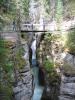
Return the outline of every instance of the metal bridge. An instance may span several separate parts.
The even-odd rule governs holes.
[[[27,24],[23,22],[22,23],[21,22],[19,26],[11,24],[6,25],[1,32],[1,30],[0,29],[0,34],[2,31],[5,32],[24,32],[29,33],[27,32],[31,33],[29,32],[36,33],[40,33],[47,32],[51,32],[58,31],[57,24],[58,23],[54,22],[46,24],[43,23],[43,24],[38,23],[34,24],[28,24],[30,23]],[[75,25],[75,21],[74,20],[72,21],[68,21],[66,22],[65,20],[62,24],[61,22],[60,29],[59,31],[62,30],[63,31],[70,30],[68,29],[74,28]]]
[[[46,32],[51,31],[55,29],[55,26],[50,24],[27,24],[21,23],[19,29],[17,26],[11,25],[10,24],[5,26],[3,29],[3,32],[10,32],[15,31],[18,32],[16,31],[27,32]],[[0,32],[1,32],[1,31],[0,30]]]

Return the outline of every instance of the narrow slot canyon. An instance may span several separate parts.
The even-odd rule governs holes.
[[[44,86],[43,88],[44,77],[41,82],[41,79],[43,75],[43,73],[37,61],[37,54],[36,50],[37,52],[37,47],[36,40],[37,40],[35,36],[32,38],[34,38],[31,45],[31,51],[32,51],[30,55],[31,59],[31,67],[34,79],[33,77],[34,81],[33,79],[34,91],[33,95],[32,100],[37,100],[38,97],[38,100],[41,100],[43,92]]]
[[[0,100],[75,100],[75,0],[0,0]]]

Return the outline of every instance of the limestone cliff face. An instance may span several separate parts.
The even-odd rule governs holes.
[[[48,38],[46,40],[46,34],[45,34],[43,39],[40,43],[40,45],[37,51],[37,55],[39,59],[38,60],[39,65],[42,71],[43,76],[42,79],[42,81],[44,77],[44,89],[43,93],[42,98],[41,100],[58,100],[59,90],[60,82],[60,78],[56,71],[55,70],[54,68],[53,71],[51,71],[47,70],[48,66],[48,62],[47,63],[46,62],[47,60],[52,61],[53,58],[52,53],[52,49],[51,51],[52,48],[50,39],[49,41]],[[50,34],[47,36],[50,37]],[[45,65],[45,62],[47,64],[47,65]],[[52,72],[52,77],[51,75]]]
[[[23,46],[25,51],[24,58],[26,62],[26,63],[25,67],[21,70],[19,71],[18,76],[19,79],[16,87],[13,88],[14,96],[15,96],[15,100],[31,100],[31,98],[33,94],[33,83],[32,85],[33,81],[33,80],[30,68],[29,59],[28,49],[28,45],[26,44]]]

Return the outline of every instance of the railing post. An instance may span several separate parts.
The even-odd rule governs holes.
[[[43,29],[45,35],[45,24],[43,24]]]

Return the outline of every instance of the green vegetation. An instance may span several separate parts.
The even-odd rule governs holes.
[[[16,62],[16,67],[19,69],[23,69],[24,68],[26,64],[25,60],[22,56],[24,52],[24,50],[22,48],[18,50],[15,56]]]
[[[73,30],[71,30],[67,35],[66,47],[68,48],[69,53],[74,54],[75,56],[75,29]]]
[[[57,21],[57,27],[60,28],[60,25],[63,19],[63,10],[65,10],[64,12],[66,11],[66,16],[69,14],[73,16],[75,15],[75,1],[73,0],[68,0],[68,5],[67,7],[69,12],[67,12],[67,10],[63,9],[63,1],[61,0],[52,0],[54,1],[48,0],[34,0],[37,1],[35,5],[34,5],[36,10],[37,8],[41,9],[41,12],[39,12],[39,18],[36,13],[34,15],[34,17],[38,17],[37,18],[33,18],[32,17],[31,22],[29,22],[30,20],[29,16],[30,0],[0,0],[0,30],[2,30],[5,26],[5,25],[7,26],[8,24],[12,25],[14,20],[15,21],[15,25],[20,29],[20,26],[21,20],[25,23],[26,20],[29,23],[37,22],[35,21],[38,20],[40,20],[41,16],[44,20],[43,21],[48,24],[48,20],[50,20],[52,21],[55,16],[56,23]],[[24,49],[19,46],[15,43],[14,42],[6,41],[0,37],[0,92],[1,96],[0,99],[3,100],[11,100],[13,92],[12,87],[14,83],[17,83],[18,77],[17,72],[21,72],[21,69],[22,71],[26,64],[25,58],[24,60],[23,56],[25,51],[24,50]],[[55,66],[59,66],[60,62],[53,62],[53,59],[54,55],[52,55],[52,44],[56,42],[61,42],[60,45],[57,43],[56,46],[58,46],[53,48],[54,50],[55,48],[57,52],[60,49],[62,49],[62,45],[61,44],[66,40],[63,35],[63,38],[61,34],[61,33],[57,32],[60,34],[54,34],[48,33],[44,35],[43,40],[40,44],[41,44],[39,49],[37,51],[37,57],[40,58],[39,61],[42,65],[43,62],[44,69],[47,74],[50,84],[51,85],[57,84],[59,81],[59,77],[56,71],[55,70]],[[66,48],[68,48],[69,53],[75,55],[75,29],[71,31],[67,34]],[[63,67],[65,73],[75,75],[75,68],[72,67],[75,67],[68,64],[64,64]],[[25,35],[25,33],[21,33],[22,41],[20,42],[25,42],[23,39],[27,41],[28,35]],[[56,3],[56,5],[53,4],[50,10],[50,3]],[[34,10],[34,12],[37,12],[37,11]],[[49,18],[52,16],[52,19]],[[13,46],[13,50],[11,49]],[[33,19],[37,19],[35,20]],[[46,21],[47,19],[47,23]]]
[[[67,19],[67,18],[70,19],[74,17],[75,15],[75,0],[69,0],[65,2],[65,0],[64,1],[64,10],[65,8],[64,12],[64,16],[63,17]]]
[[[40,13],[43,17],[44,18],[50,18],[51,14],[50,16],[50,0],[33,0],[36,2],[34,3],[39,2],[41,11],[41,13]]]
[[[54,69],[54,65],[53,61],[49,61],[47,58],[44,62],[45,69],[48,71],[49,71],[50,74]]]
[[[58,32],[58,33],[52,35],[52,41],[56,41],[60,40],[61,42],[62,38],[62,34]]]
[[[13,53],[11,49],[10,48],[16,43],[9,42],[11,41],[6,41],[2,39],[0,39],[0,58],[1,56],[0,63],[0,90],[1,98],[0,96],[1,100],[11,100],[12,98],[13,91],[12,90],[13,83],[14,83],[16,78],[15,73],[17,71],[13,71],[17,69],[18,70],[22,69],[22,67],[23,69],[26,63],[25,60],[22,56],[24,55],[24,50],[25,49],[21,48],[16,51],[16,56],[15,54],[13,59]],[[14,63],[14,59],[15,57],[15,61]],[[14,64],[16,61],[16,65]]]
[[[44,42],[45,46],[44,45],[45,49],[44,47],[46,55],[50,55],[51,51],[51,47],[52,35],[51,33],[47,33],[49,34],[45,34],[44,38]]]
[[[20,24],[20,17],[23,16],[25,17],[23,18],[29,19],[29,4],[30,0],[21,0],[23,1],[17,0],[0,0],[0,30],[2,30],[2,28],[6,25],[10,24],[11,23],[12,24],[14,20],[17,26]]]
[[[16,12],[16,7],[15,2],[16,4],[15,0],[0,0],[0,10],[1,10],[0,14],[0,18],[5,19],[6,18],[12,17],[13,19],[13,16]],[[7,16],[8,17],[6,17],[6,16]],[[8,19],[6,19],[6,20],[7,20]]]
[[[29,6],[30,0],[22,0],[23,4],[24,14],[26,19],[27,18],[28,20],[29,16],[29,8],[30,4]]]
[[[59,78],[60,80],[59,76],[55,70],[54,66],[54,62],[47,59],[44,61],[44,67],[47,72],[47,76],[49,80],[51,86],[52,85],[53,86],[54,84],[54,86],[59,84],[60,83]]]
[[[0,94],[2,94],[0,98],[2,99],[0,100],[10,100],[12,95],[12,82],[11,84],[12,80],[12,74],[14,74],[10,72],[13,72],[13,64],[10,60],[9,53],[9,49],[5,47],[5,41],[2,39],[0,39],[0,58],[1,56],[0,63]]]
[[[68,5],[71,15],[71,16],[75,16],[75,0],[69,0],[69,5]]]
[[[8,54],[7,54],[9,50],[6,48],[5,47],[5,41],[2,39],[0,39],[0,57],[1,57],[0,61],[0,65],[3,66],[4,66],[8,59],[6,59],[8,56]]]
[[[62,0],[57,0],[56,11],[56,15],[55,16],[57,23],[59,23],[63,20],[62,19],[63,7]]]
[[[44,39],[45,41],[50,42],[51,42],[52,38],[51,33],[47,33],[49,34],[45,34]]]
[[[50,0],[43,0],[45,9],[45,11],[48,17],[50,14]]]
[[[0,30],[2,30],[5,25],[8,24],[10,23],[8,22],[11,22],[14,18],[16,15],[16,9],[15,0],[0,0]]]
[[[4,85],[1,83],[0,84],[0,99],[3,100],[11,100],[12,98],[13,90],[12,92],[12,87],[9,83]]]
[[[26,63],[24,58],[23,57],[25,51],[24,50],[22,47],[18,47],[18,49],[16,45],[16,49],[13,50],[10,48],[15,47],[16,43],[9,41],[7,41],[3,39],[0,36],[0,99],[3,100],[12,100],[12,96],[13,92],[12,87],[14,84],[14,83],[18,83],[16,82],[16,78],[18,81],[18,78],[16,74],[16,71],[19,71],[25,67]],[[20,8],[21,10],[23,9],[19,7],[18,9],[17,7],[19,4],[18,5],[16,1],[18,0],[0,0],[0,31],[3,30],[3,29],[5,26],[11,24],[9,25],[13,24],[13,22],[14,20],[17,26],[20,24],[20,13],[21,15]],[[24,12],[23,14],[25,18],[28,18],[29,14],[29,0],[22,0],[21,2]]]

